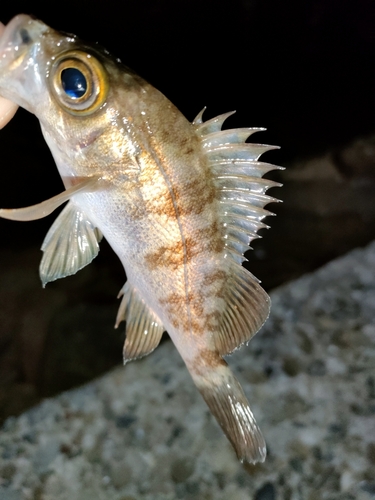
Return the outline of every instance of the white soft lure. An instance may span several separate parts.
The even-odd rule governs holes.
[[[267,189],[278,184],[261,176],[278,167],[258,161],[261,154],[275,147],[245,142],[250,135],[263,129],[243,129],[221,130],[228,113],[204,122],[200,113],[192,124],[157,90],[105,52],[70,35],[58,33],[39,21],[20,14],[9,23],[0,37],[0,95],[36,114],[66,188],[63,193],[32,207],[0,210],[0,216],[15,220],[33,220],[47,215],[64,202],[69,201],[45,237],[40,273],[43,284],[75,273],[89,263],[98,253],[100,240],[103,234],[121,260],[128,275],[115,325],[126,319],[125,362],[147,355],[157,347],[163,332],[167,331],[183,359],[195,383],[216,419],[231,442],[240,460],[252,463],[264,461],[266,453],[265,441],[256,423],[243,390],[223,358],[251,339],[268,317],[270,301],[257,279],[242,266],[245,254],[260,228],[268,227],[262,221],[270,213],[263,207],[276,199],[265,195]]]

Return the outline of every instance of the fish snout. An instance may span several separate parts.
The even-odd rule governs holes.
[[[21,14],[13,18],[5,27],[1,24],[0,31],[0,96],[20,105],[29,111],[34,112],[34,107],[31,103],[31,94],[34,94],[36,87],[40,86],[41,78],[35,78],[37,72],[40,74],[40,70],[38,62],[40,53],[42,51],[40,41],[49,29],[45,24],[25,14]],[[34,79],[27,78],[32,72]],[[32,86],[29,82],[33,82]]]
[[[3,65],[5,60],[12,55],[15,60],[18,57],[49,28],[40,21],[34,19],[28,15],[21,14],[14,17],[4,28],[3,24],[0,29],[0,66]]]

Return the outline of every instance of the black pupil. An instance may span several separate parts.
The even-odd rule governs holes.
[[[87,82],[85,77],[82,72],[75,68],[66,68],[61,73],[61,78],[62,86],[66,94],[73,99],[77,99],[81,97],[86,93],[87,89]]]

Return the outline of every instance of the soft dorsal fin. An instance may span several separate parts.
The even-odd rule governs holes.
[[[203,122],[202,116],[204,110],[192,121],[197,133],[201,137],[202,145],[212,171],[221,207],[220,214],[223,230],[223,244],[228,256],[236,263],[241,263],[246,260],[243,255],[250,247],[250,243],[253,239],[258,238],[257,230],[269,227],[261,221],[267,216],[273,214],[263,208],[270,202],[277,202],[278,200],[265,194],[269,188],[281,185],[271,180],[261,178],[264,174],[273,169],[283,169],[280,167],[257,161],[264,152],[278,148],[274,146],[243,142],[251,135],[256,132],[266,130],[262,128],[245,128],[221,130],[223,123],[233,112],[227,113]]]
[[[132,360],[145,356],[150,353],[159,345],[164,329],[163,325],[155,313],[147,306],[134,287],[127,281],[119,294],[122,299],[117,316],[115,327],[117,328],[122,321],[126,321],[126,337],[123,352],[123,356],[124,364]]]
[[[45,238],[41,248],[44,253],[42,259],[39,270],[43,287],[49,282],[74,274],[92,261],[97,255],[99,251],[99,243],[102,237],[101,233],[90,221],[83,211],[76,207],[71,200],[57,218],[49,230]]]
[[[223,356],[231,353],[251,340],[268,318],[271,304],[269,296],[260,285],[258,280],[247,270],[240,264],[232,262],[230,265],[230,271],[225,290],[225,306],[222,313],[219,325],[218,332],[215,332],[214,343],[216,350]]]

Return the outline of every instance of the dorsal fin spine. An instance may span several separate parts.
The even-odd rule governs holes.
[[[201,113],[198,114],[197,118],[193,121],[193,125],[196,125],[196,130],[198,134],[202,137],[220,130],[224,122],[227,118],[235,113],[235,111],[230,112],[220,115],[209,120],[205,122],[201,121],[196,121],[199,116],[202,120],[203,111],[207,108],[204,108]]]

